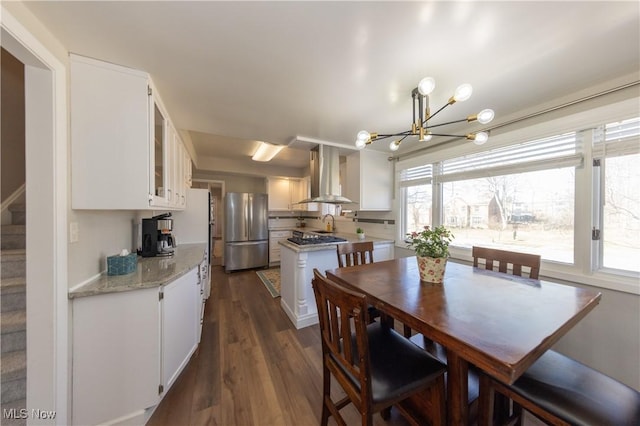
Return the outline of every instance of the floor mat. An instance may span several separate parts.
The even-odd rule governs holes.
[[[262,271],[257,271],[256,273],[270,293],[274,298],[280,296],[280,268],[275,268]]]

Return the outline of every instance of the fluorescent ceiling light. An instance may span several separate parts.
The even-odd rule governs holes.
[[[257,161],[264,162],[268,162],[278,154],[285,146],[283,145],[272,145],[261,141],[259,146],[252,157],[252,160]]]

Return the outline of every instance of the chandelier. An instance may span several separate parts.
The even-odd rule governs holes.
[[[435,89],[435,80],[430,77],[425,77],[419,83],[417,87],[412,90],[411,95],[413,99],[413,117],[411,129],[399,133],[387,134],[371,133],[365,130],[358,132],[355,144],[357,148],[361,149],[375,140],[380,140],[393,137],[398,137],[389,144],[390,151],[397,151],[404,139],[411,136],[418,136],[420,142],[430,141],[433,136],[441,136],[461,138],[465,138],[479,145],[484,144],[488,139],[488,133],[483,131],[461,135],[441,133],[433,133],[431,129],[456,123],[477,121],[482,124],[486,124],[492,121],[495,115],[493,110],[485,109],[474,115],[458,120],[438,124],[430,125],[429,121],[448,106],[469,99],[472,93],[472,86],[468,84],[463,84],[458,87],[448,102],[434,113],[430,114],[429,101],[429,94]]]

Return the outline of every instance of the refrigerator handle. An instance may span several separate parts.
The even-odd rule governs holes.
[[[244,205],[244,212],[246,220],[245,219],[244,238],[246,241],[248,238],[249,233],[250,211],[250,200],[249,196],[246,196],[246,201]]]
[[[253,218],[253,198],[252,194],[248,194],[248,202],[247,207],[248,211],[247,218],[247,239],[254,239],[251,237],[251,233]]]

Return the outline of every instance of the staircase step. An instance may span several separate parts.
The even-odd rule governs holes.
[[[25,249],[26,245],[26,225],[1,225],[1,232],[0,249]]]
[[[0,352],[3,354],[8,352],[21,351],[26,350],[26,330],[22,330],[24,331],[20,331],[9,333],[5,333],[0,336]]]
[[[3,250],[0,252],[1,260],[1,270],[0,275],[2,279],[9,278],[20,277],[26,275],[26,251],[23,249],[12,249],[8,250]]]
[[[0,280],[0,312],[6,312],[18,310],[26,310],[26,277],[15,277],[13,278],[8,278]]]
[[[26,419],[21,418],[24,412],[20,411],[26,409],[26,399],[21,399],[1,404],[2,414],[2,426],[19,426],[26,425]]]
[[[26,351],[14,351],[16,352],[3,353],[1,356],[2,365],[1,366],[1,373],[2,387],[1,391],[0,402],[4,405],[13,401],[18,401],[26,398]]]
[[[0,325],[1,333],[4,334],[26,331],[26,310],[15,310],[17,311],[0,312]]]
[[[26,349],[26,310],[16,310],[14,311],[2,311],[0,314],[0,351],[3,355],[8,352],[22,351]]]
[[[21,379],[26,376],[26,351],[15,351],[2,354],[1,378],[2,378],[3,385],[10,381]]]
[[[17,203],[9,206],[8,209],[11,213],[12,217],[12,224],[19,225],[26,225],[26,204],[22,203]]]

